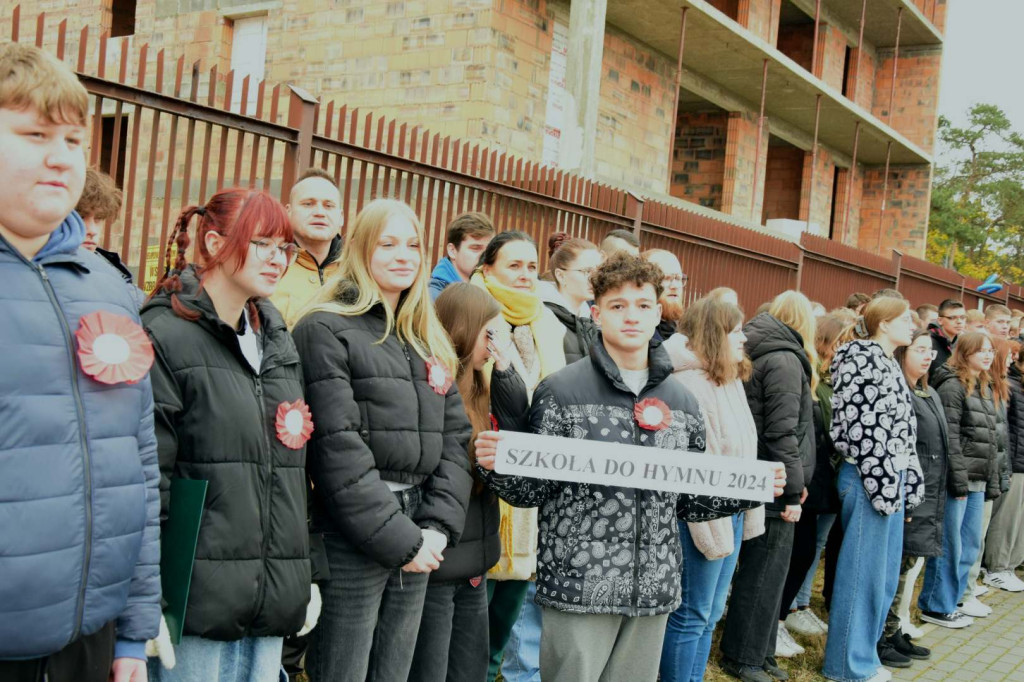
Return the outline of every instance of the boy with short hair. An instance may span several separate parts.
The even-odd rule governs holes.
[[[133,299],[120,276],[96,255],[81,248],[86,228],[73,209],[83,189],[88,95],[70,68],[37,48],[10,42],[0,48],[0,218],[0,277],[5,289],[0,301],[0,348],[0,543],[0,679],[60,682],[135,682],[146,680],[144,641],[156,636],[160,621],[159,541],[159,477],[153,421],[153,403],[143,346],[130,333],[132,324],[143,335]],[[135,383],[119,382],[109,374],[123,372],[122,346],[126,346]],[[120,336],[104,349],[89,336]],[[99,319],[114,328],[93,329]]]
[[[698,522],[739,513],[760,503],[630,488],[526,478],[493,473],[495,443],[500,434],[482,433],[476,443],[477,460],[491,488],[511,505],[539,508],[537,603],[544,608],[540,674],[546,682],[640,680],[656,680],[667,617],[679,606],[681,594],[678,520]],[[591,277],[595,299],[592,315],[603,331],[590,356],[549,376],[537,386],[529,414],[529,430],[538,434],[697,452],[704,451],[704,415],[694,396],[678,382],[669,378],[674,368],[662,344],[649,344],[660,319],[661,271],[656,265],[626,254],[617,254],[600,266]]]
[[[994,304],[986,307],[984,311],[985,323],[988,332],[993,338],[1008,339],[1012,320],[1012,315],[1009,309],[1004,305],[998,304]]]
[[[929,369],[929,380],[932,379],[937,368],[945,365],[952,353],[953,348],[959,335],[965,331],[967,316],[965,308],[961,301],[953,299],[945,299],[938,307],[938,319],[928,326],[932,342],[933,348],[936,352],[936,356]]]
[[[445,287],[452,283],[469,281],[479,262],[481,255],[497,231],[487,214],[476,212],[471,212],[457,216],[448,226],[446,240],[446,256],[438,262],[431,274],[429,289],[432,300],[436,300]]]

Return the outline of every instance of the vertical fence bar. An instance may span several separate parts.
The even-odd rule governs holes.
[[[314,116],[317,100],[305,90],[296,86],[289,85],[288,127],[295,129],[297,133],[297,141],[286,145],[280,200],[285,202],[296,177],[312,163],[312,140],[314,128]]]

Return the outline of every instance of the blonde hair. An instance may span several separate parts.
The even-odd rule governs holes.
[[[392,217],[404,218],[412,224],[418,236],[423,240],[423,228],[414,211],[403,202],[389,199],[378,199],[368,203],[355,219],[345,241],[338,271],[330,278],[303,314],[320,311],[346,316],[357,316],[365,314],[382,299],[380,288],[369,271],[369,264],[381,234]],[[403,293],[396,311],[385,305],[386,324],[385,335],[376,343],[383,343],[394,329],[399,339],[411,345],[422,358],[437,357],[454,375],[460,365],[449,338],[437,316],[429,297],[427,259],[421,258],[414,283]],[[356,294],[354,301],[343,300],[345,294],[351,291]]]
[[[679,330],[688,337],[690,349],[704,362],[704,371],[714,385],[721,386],[734,379],[748,380],[751,370],[751,362],[744,352],[742,361],[738,362],[732,357],[729,336],[734,328],[743,322],[743,313],[740,308],[727,301],[709,295],[698,300],[686,309],[680,321]]]
[[[88,93],[75,74],[69,67],[46,52],[32,45],[20,43],[8,43],[0,47],[0,108],[21,110],[33,107],[50,123],[85,125],[88,118]]]
[[[772,301],[768,313],[798,333],[801,337],[803,346],[811,367],[811,394],[815,394],[818,383],[818,357],[815,347],[816,319],[813,312],[812,304],[806,296],[798,291],[788,290],[777,295]]]
[[[883,296],[872,300],[865,307],[862,312],[863,327],[866,337],[873,338],[880,332],[880,324],[894,320],[904,314],[909,308],[909,303],[904,299]]]

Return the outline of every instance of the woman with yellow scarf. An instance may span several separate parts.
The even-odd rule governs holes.
[[[525,232],[511,231],[498,234],[489,244],[470,282],[489,292],[500,305],[503,323],[496,330],[494,342],[511,361],[510,371],[516,371],[523,380],[530,396],[540,380],[565,366],[563,343],[565,328],[544,304],[537,292],[538,255],[535,243]],[[489,682],[495,679],[514,626],[519,619],[517,642],[508,648],[509,663],[519,670],[539,670],[540,612],[533,602],[531,588],[536,568],[537,526],[537,509],[516,509],[502,502],[500,531],[502,542],[501,559],[488,575],[488,586],[491,591],[489,614],[491,657],[488,674]],[[505,678],[509,676],[509,665],[505,669]],[[499,428],[510,428],[499,422]]]

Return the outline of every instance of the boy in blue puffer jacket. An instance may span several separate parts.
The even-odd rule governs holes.
[[[157,635],[160,620],[158,467],[148,366],[152,361],[151,347],[135,333],[139,321],[134,300],[120,275],[94,254],[81,248],[86,229],[74,208],[83,188],[88,94],[70,69],[34,46],[12,43],[0,47],[0,267],[0,471],[0,679],[6,681],[145,682],[146,676],[144,644]]]

